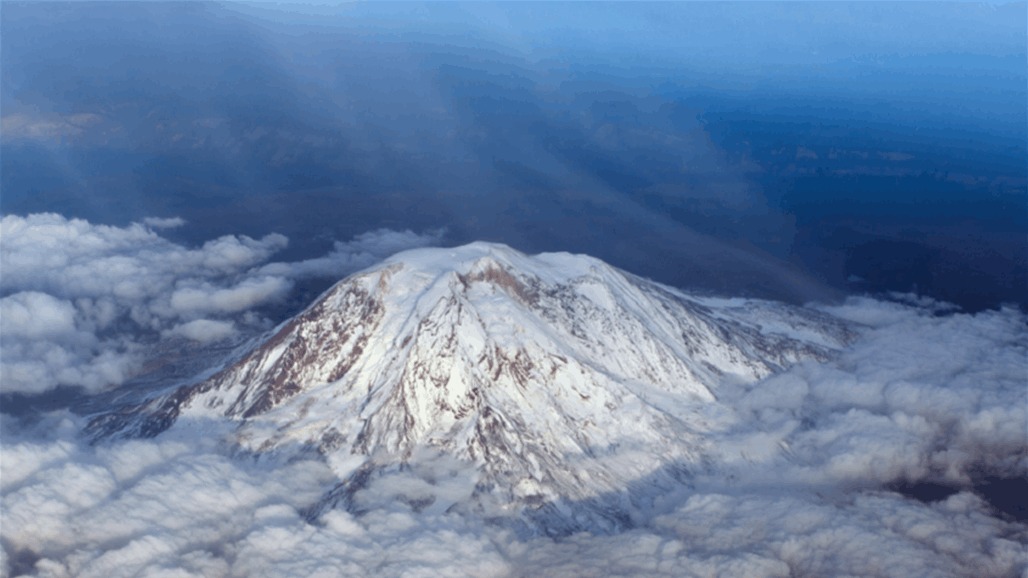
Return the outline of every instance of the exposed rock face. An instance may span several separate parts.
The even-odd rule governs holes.
[[[318,451],[330,458],[342,480],[309,515],[340,504],[356,510],[353,493],[373,482],[376,472],[409,462],[418,450],[433,449],[475,466],[479,476],[476,492],[555,533],[586,527],[613,530],[626,524],[615,504],[629,485],[644,479],[652,485],[680,484],[705,463],[706,432],[717,427],[716,391],[723,378],[753,382],[803,358],[827,359],[848,337],[848,330],[833,319],[811,311],[766,302],[693,297],[620,271],[589,257],[553,253],[529,257],[501,245],[477,243],[460,248],[410,250],[340,282],[298,317],[282,325],[214,376],[145,403],[95,417],[89,429],[96,436],[155,436],[182,417],[215,415],[239,421],[235,441],[250,452]]]

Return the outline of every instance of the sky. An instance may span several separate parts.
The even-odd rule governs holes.
[[[46,211],[116,227],[150,218],[182,218],[187,224],[167,232],[171,240],[193,246],[224,235],[283,234],[291,240],[281,259],[311,259],[368,230],[445,230],[444,245],[489,239],[529,252],[564,250],[588,253],[663,283],[804,302],[863,292],[914,291],[976,311],[1025,300],[1025,73],[1024,4],[983,5],[910,3],[744,4],[719,3],[527,4],[344,4],[337,7],[266,4],[7,3],[4,12],[2,213],[23,216]]]
[[[761,3],[267,3],[3,2],[0,11],[0,400],[3,575],[279,575],[337,568],[401,575],[581,575],[663,575],[688,567],[696,574],[907,576],[911,567],[931,569],[922,575],[1021,575],[1026,527],[993,491],[1026,474],[1025,314],[1028,309],[1028,4],[895,2]],[[808,304],[862,324],[864,335],[833,367],[802,366],[751,391],[726,392],[742,424],[726,443],[800,422],[810,425],[788,434],[794,457],[741,469],[736,487],[714,478],[627,534],[527,542],[443,513],[420,516],[379,496],[381,511],[360,519],[338,511],[316,527],[296,514],[330,477],[323,464],[299,462],[280,470],[238,462],[216,443],[180,434],[107,446],[86,446],[78,436],[83,418],[69,409],[125,383],[138,385],[149,364],[172,349],[194,361],[175,370],[189,373],[299,311],[339,279],[407,248],[462,245],[476,239],[504,243],[524,252],[561,251],[589,254],[632,273],[686,290]]]

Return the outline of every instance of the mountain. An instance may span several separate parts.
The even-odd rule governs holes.
[[[471,469],[469,495],[435,507],[490,515],[505,511],[520,531],[564,534],[578,530],[615,531],[630,524],[619,504],[687,483],[692,473],[717,468],[710,458],[710,435],[727,419],[717,397],[724,380],[755,382],[806,357],[826,361],[851,335],[838,320],[811,310],[771,302],[692,295],[629,274],[590,257],[557,252],[528,256],[502,245],[478,242],[461,247],[409,250],[339,282],[299,315],[237,351],[212,373],[153,398],[95,416],[87,431],[96,438],[156,436],[181,420],[232,422],[232,444],[258,456],[324,455],[341,481],[307,512],[311,519],[332,506],[361,510],[360,492],[391,472],[414,469],[429,456],[442,456]],[[433,505],[436,498],[398,495],[417,510]],[[653,490],[625,492],[641,484]]]

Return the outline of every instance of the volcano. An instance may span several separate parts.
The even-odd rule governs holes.
[[[724,426],[727,411],[717,400],[724,383],[754,383],[803,359],[828,360],[852,335],[841,321],[813,310],[772,302],[691,294],[631,275],[588,256],[554,253],[527,256],[504,245],[477,242],[461,247],[405,251],[339,282],[297,316],[242,347],[205,375],[145,400],[94,415],[87,430],[94,438],[151,437],[173,428],[212,422],[230,426],[232,447],[266,460],[321,453],[339,479],[306,513],[311,520],[333,506],[359,512],[365,506],[358,496],[390,472],[415,471],[427,456],[441,456],[462,467],[470,492],[458,499],[397,495],[415,508],[504,515],[522,531],[564,534],[576,531],[615,532],[631,525],[626,506],[687,485],[694,473],[718,467],[711,457],[711,433]]]

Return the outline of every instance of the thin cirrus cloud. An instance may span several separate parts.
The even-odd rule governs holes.
[[[88,113],[43,116],[18,113],[5,116],[0,121],[0,133],[3,141],[19,139],[25,139],[39,141],[47,141],[64,137],[74,137],[79,136],[92,127],[104,121],[103,117],[96,114]]]
[[[904,304],[856,298],[823,310],[858,324],[859,338],[829,363],[805,362],[749,386],[725,384],[718,393],[719,402],[734,418],[709,436],[721,454],[686,487],[647,499],[651,505],[633,512],[634,529],[618,535],[577,534],[563,539],[520,538],[502,527],[448,512],[450,505],[474,491],[474,473],[447,461],[421,463],[376,479],[355,497],[368,511],[360,516],[334,509],[312,524],[299,515],[336,481],[325,462],[268,455],[257,460],[233,458],[225,449],[233,425],[199,418],[186,419],[155,439],[118,441],[92,447],[81,440],[82,418],[56,411],[28,429],[4,420],[0,503],[6,516],[1,531],[4,567],[39,576],[330,576],[341,575],[410,576],[742,576],[1019,577],[1028,567],[1028,532],[1023,524],[1003,520],[977,495],[967,489],[927,504],[881,488],[896,481],[963,484],[977,474],[1019,478],[1028,474],[1024,377],[1026,340],[1025,315],[1015,310],[936,316],[937,303]],[[418,515],[400,498],[413,496],[431,505]]]
[[[204,343],[229,338],[244,328],[259,329],[268,323],[251,310],[281,301],[289,295],[298,279],[313,277],[342,277],[398,251],[440,242],[442,231],[422,234],[382,230],[365,233],[348,243],[338,242],[328,255],[304,262],[267,264],[268,259],[289,244],[286,237],[272,233],[260,239],[228,235],[207,242],[197,248],[187,248],[164,239],[155,230],[185,225],[181,218],[152,218],[124,227],[99,225],[54,214],[36,214],[27,216],[5,216],[0,223],[0,264],[4,273],[0,286],[5,296],[0,301],[3,322],[2,379],[4,393],[39,393],[60,385],[81,386],[92,392],[124,381],[137,372],[145,357],[143,344],[157,337],[183,338]]]

